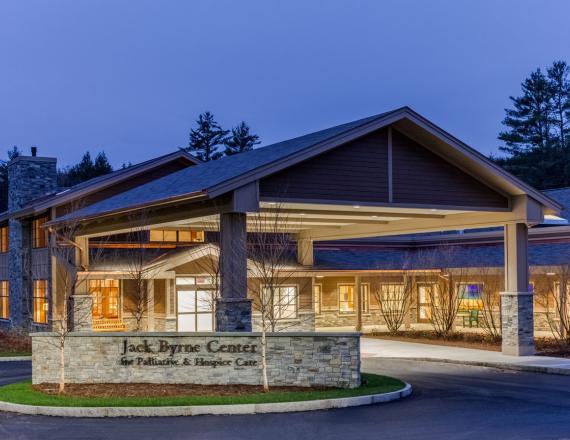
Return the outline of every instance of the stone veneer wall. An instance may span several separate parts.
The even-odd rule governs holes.
[[[276,331],[301,332],[310,332],[315,331],[315,313],[312,311],[299,312],[297,318],[278,320]],[[252,318],[252,326],[254,331],[261,331],[261,315],[258,313],[253,313]]]
[[[28,328],[31,321],[31,312],[32,268],[33,264],[31,248],[31,219],[9,219],[9,281],[10,311],[12,326],[20,328]],[[8,211],[14,211],[20,209],[32,200],[56,190],[57,186],[56,158],[20,156],[11,161],[8,165]]]
[[[65,372],[67,383],[183,383],[206,384],[242,384],[261,385],[261,335],[257,333],[170,333],[166,332],[130,333],[79,333],[71,333],[65,344],[66,367]],[[357,333],[268,333],[267,338],[267,354],[269,384],[275,386],[321,386],[343,388],[353,388],[360,386],[360,339]],[[33,384],[58,382],[59,353],[54,335],[49,333],[33,333],[32,376]],[[214,349],[224,346],[242,346],[242,352],[211,352],[206,349],[209,342]],[[171,356],[168,351],[159,352],[160,343],[182,348]],[[123,355],[125,344],[137,346],[141,351]]]

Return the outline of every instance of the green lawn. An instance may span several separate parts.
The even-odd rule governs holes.
[[[404,383],[400,380],[388,377],[362,373],[363,385],[356,389],[335,389],[319,391],[272,392],[235,396],[194,396],[150,397],[135,397],[113,398],[108,397],[94,398],[50,395],[33,390],[31,381],[24,381],[0,387],[0,400],[8,402],[44,406],[89,407],[117,406],[128,407],[202,405],[213,405],[284,402],[325,399],[356,396],[382,393],[399,390],[404,387]]]
[[[0,351],[0,357],[8,357],[27,356],[31,356],[31,353],[29,352],[10,352]]]

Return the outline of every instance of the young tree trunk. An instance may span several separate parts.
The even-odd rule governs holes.
[[[263,391],[268,392],[269,390],[267,370],[267,344],[265,324],[266,323],[262,322],[262,326],[261,345],[262,351],[261,355],[262,359],[262,369]]]
[[[65,355],[64,351],[65,347],[65,340],[63,337],[60,341],[60,362],[59,381],[58,394],[63,394],[63,393],[65,389]]]

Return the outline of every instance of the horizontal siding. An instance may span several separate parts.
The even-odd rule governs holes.
[[[393,191],[395,203],[439,205],[470,206],[496,208],[508,208],[508,199],[462,171],[424,147],[393,129]]]
[[[381,130],[327,152],[323,154],[263,179],[260,184],[260,193],[262,197],[275,197],[305,199],[340,200],[370,202],[384,202],[388,201],[387,144],[387,130]]]

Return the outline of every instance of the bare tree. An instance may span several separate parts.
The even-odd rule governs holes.
[[[461,304],[461,299],[459,293],[459,287],[464,280],[465,273],[465,269],[460,267],[455,267],[456,254],[453,248],[449,247],[441,247],[441,248],[426,252],[422,257],[424,261],[428,261],[428,266],[439,269],[434,272],[427,272],[424,276],[430,286],[428,292],[431,305],[431,323],[437,335],[447,337],[454,331],[455,321],[458,315]]]
[[[82,262],[88,260],[92,263],[100,257],[99,250],[86,256],[82,253],[89,253],[88,240],[84,241],[85,247],[79,246],[76,241],[79,232],[79,223],[72,222],[59,229],[50,228],[48,241],[50,253],[55,259],[55,278],[56,291],[52,293],[54,306],[52,312],[51,324],[52,331],[55,335],[55,344],[59,351],[59,379],[58,392],[63,393],[65,389],[65,348],[68,337],[71,332],[81,330],[91,322],[92,314],[92,301],[79,301],[74,297],[78,291],[90,296],[87,285],[88,279],[83,272],[87,269]],[[51,341],[47,337],[44,341]]]
[[[570,346],[570,265],[566,264],[559,266],[545,269],[547,274],[554,274],[548,275],[536,282],[534,288],[538,303],[544,308],[547,322],[553,337],[558,341]]]
[[[130,219],[132,226],[127,234],[128,247],[124,250],[119,251],[125,254],[125,270],[129,279],[132,283],[133,288],[129,292],[129,300],[124,302],[123,308],[134,320],[134,331],[141,331],[149,327],[149,314],[154,306],[154,299],[149,293],[150,288],[149,284],[153,282],[156,269],[152,264],[155,257],[149,244],[149,232],[145,226],[146,222],[145,213],[143,212]],[[147,320],[146,327],[144,324],[145,317]],[[122,256],[117,256],[118,261]]]
[[[480,313],[481,323],[481,327],[488,336],[493,340],[498,341],[501,337],[500,302],[500,295],[499,293],[502,289],[504,277],[502,270],[496,271],[492,268],[486,267],[477,268],[478,274],[478,278],[481,282]]]
[[[250,216],[251,232],[248,237],[248,256],[249,260],[248,275],[248,289],[253,298],[253,305],[260,315],[261,345],[263,391],[269,391],[267,372],[267,332],[272,332],[284,330],[293,325],[299,325],[299,320],[290,321],[297,316],[297,310],[301,288],[298,284],[293,288],[292,281],[297,273],[296,268],[291,262],[294,256],[294,252],[288,216],[281,210],[277,208],[269,215],[265,213],[257,213]]]
[[[379,306],[381,314],[385,322],[389,332],[396,335],[404,322],[405,318],[409,311],[413,294],[414,286],[414,278],[412,274],[405,270],[399,277],[391,279],[387,281],[379,277],[372,279],[370,285],[371,292],[374,296]]]

